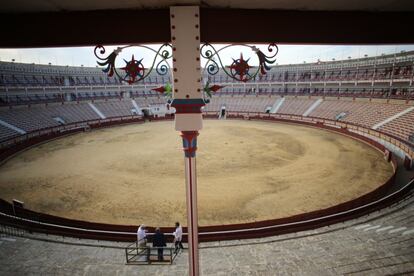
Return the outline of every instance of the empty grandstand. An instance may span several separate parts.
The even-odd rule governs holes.
[[[240,84],[233,81],[223,73],[211,77],[211,82],[226,86],[217,94],[222,95],[268,95],[327,96],[336,97],[398,99],[409,100],[414,98],[414,89],[412,85],[413,73],[414,52],[404,52],[395,54],[381,56],[303,64],[274,66],[268,74],[257,78],[252,82]],[[128,86],[121,84],[117,78],[109,78],[98,68],[41,65],[0,62],[0,105],[30,104],[51,102],[74,101],[146,96],[155,95],[149,90],[159,85],[171,81],[167,76],[159,76],[153,73],[139,86]]]
[[[414,52],[404,53],[318,63],[276,66],[266,75],[246,84],[234,83],[227,76],[220,74],[210,77],[212,82],[226,87],[215,94],[203,111],[207,112],[218,111],[224,106],[228,112],[264,112],[297,115],[348,122],[380,130],[408,141],[414,131],[413,118],[414,89],[413,84],[413,72]],[[129,86],[121,83],[115,78],[109,78],[98,68],[41,65],[0,62],[0,118],[3,130],[1,137],[3,141],[23,133],[64,124],[122,116],[141,114],[141,109],[151,109],[159,114],[167,112],[165,106],[166,100],[160,93],[150,90],[171,81],[166,77],[161,77],[154,74],[146,79],[143,84]]]

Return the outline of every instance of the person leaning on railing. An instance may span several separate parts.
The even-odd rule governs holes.
[[[161,229],[157,227],[155,231],[155,233],[153,237],[153,247],[156,247],[158,252],[158,261],[163,261],[163,247],[167,246],[166,245],[165,237],[163,233],[159,230]]]

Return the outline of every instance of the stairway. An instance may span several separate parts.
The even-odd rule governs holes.
[[[131,99],[132,104],[134,107],[138,115],[142,115],[143,113],[141,109],[136,102],[135,99]]]
[[[387,123],[388,123],[400,117],[413,110],[414,110],[414,106],[412,106],[406,109],[401,112],[394,115],[375,125],[371,128],[375,130],[379,128]]]
[[[277,112],[280,108],[284,102],[285,100],[284,96],[283,98],[281,98],[277,99],[273,105],[272,110],[271,108],[270,113],[277,113]]]
[[[323,102],[323,99],[319,99],[317,100],[304,112],[302,116],[306,117],[317,107]]]
[[[0,120],[0,125],[1,125],[21,134],[26,134],[26,131],[23,130],[2,120]]]
[[[88,104],[97,115],[102,119],[106,119],[106,117],[93,103],[89,102]]]

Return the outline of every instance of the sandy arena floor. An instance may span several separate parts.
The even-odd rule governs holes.
[[[384,159],[380,152],[363,143],[331,132],[294,125],[245,121],[215,121],[207,120],[200,134],[197,162],[199,176],[198,181],[199,215],[200,225],[241,223],[283,217],[328,207],[357,197],[374,189],[387,180],[392,173],[392,168]],[[100,130],[73,135],[38,146],[18,155],[0,167],[0,197],[7,200],[16,199],[24,201],[27,208],[64,217],[101,222],[137,225],[141,223],[154,226],[172,226],[177,219],[185,224],[185,194],[183,153],[179,133],[174,130],[172,122],[157,122],[140,125],[131,125]]]

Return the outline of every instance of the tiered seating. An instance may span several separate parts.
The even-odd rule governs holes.
[[[286,99],[280,108],[277,113],[290,114],[299,115],[303,115],[303,113],[317,100],[313,99],[312,100],[308,99],[292,99],[286,98]]]
[[[80,92],[73,98],[76,99],[78,101],[88,100],[105,99],[117,98],[121,98],[121,94],[118,92]]]
[[[83,103],[81,104],[70,104],[58,106],[53,106],[42,109],[42,112],[46,114],[51,118],[55,117],[59,117],[63,119],[67,123],[72,123],[90,120],[96,120],[101,118],[90,108],[88,104]]]
[[[322,102],[319,106],[310,113],[309,116],[313,117],[317,117],[329,119],[335,119],[337,115],[343,112],[348,113],[349,113],[352,108],[352,102],[340,101],[331,101],[327,100],[327,101]]]
[[[379,130],[389,133],[393,135],[401,138],[407,141],[410,135],[414,135],[414,110],[413,110],[411,111],[396,119],[395,119],[379,128]]]
[[[140,107],[148,107],[151,105],[162,105],[166,104],[167,100],[163,97],[159,96],[152,96],[150,97],[143,97],[135,98],[135,99],[137,103]]]
[[[0,119],[6,122],[22,129],[28,132],[44,128],[61,125],[54,118],[58,117],[64,120],[65,123],[72,123],[90,120],[95,120],[100,119],[98,115],[86,104],[75,104],[59,105],[43,107],[22,108],[9,110],[0,110]]]
[[[329,100],[325,100],[314,110],[308,116],[330,119],[335,120],[341,113],[345,115],[340,120],[371,127],[380,122],[402,111],[407,107],[404,105],[387,104],[377,103],[362,102]]]
[[[222,100],[221,102],[222,97],[213,97],[210,99],[210,103],[203,107],[205,112],[215,112],[219,111],[222,105]]]
[[[379,123],[392,116],[406,109],[408,107],[404,105],[387,104],[375,103],[358,103],[353,110],[351,110],[350,114],[343,119],[346,121],[354,123],[371,127],[378,123]]]
[[[227,95],[260,95],[269,94],[314,95],[356,97],[414,99],[414,93],[412,89],[414,50],[409,52],[338,61],[328,61],[306,64],[279,65],[275,66],[265,75],[258,75],[247,83],[234,85],[235,81],[221,70],[214,76],[204,73],[203,79],[209,78],[211,83],[226,85],[216,94]],[[30,103],[39,99],[15,98],[23,94],[34,94],[33,88],[43,87],[47,88],[58,86],[64,87],[73,86],[127,86],[116,77],[109,77],[99,68],[77,67],[0,62],[0,89],[5,87],[22,89],[7,92],[7,96],[15,97],[13,104]],[[155,86],[171,82],[169,74],[161,76],[154,71],[139,83],[140,87],[133,89],[151,89],[151,87],[143,87],[143,85]],[[118,97],[122,95],[105,95],[101,93],[84,90],[79,91],[77,100],[85,100]],[[374,80],[382,80],[371,87],[367,85]],[[137,91],[131,91],[133,97],[139,97]],[[148,95],[146,91],[143,95]]]
[[[132,104],[131,100],[124,100],[122,101],[97,102],[93,104],[107,117],[112,117],[125,116],[132,115],[131,109],[135,108]]]
[[[10,124],[29,132],[49,127],[59,126],[63,122],[67,124],[91,120],[101,119],[87,103],[74,103],[62,105],[35,106],[0,110],[0,119]],[[338,120],[371,127],[405,110],[411,106],[402,102],[398,104],[363,101],[329,100],[324,100],[307,116],[334,120]],[[267,107],[272,107],[276,99],[268,96],[214,96],[209,104],[204,107],[204,111],[218,112],[223,105],[229,112],[265,112]],[[414,110],[382,126],[379,130],[392,134],[406,140],[414,133]],[[132,115],[131,111],[134,107],[130,99],[99,102],[93,103],[107,118]],[[317,99],[287,98],[277,112],[283,114],[302,115]],[[145,108],[150,106],[165,105],[166,99],[160,96],[136,97],[135,99],[138,105]],[[0,140],[8,138],[18,134],[7,128],[0,127]]]
[[[0,125],[0,141],[4,141],[10,139],[19,135],[20,134],[11,129],[2,125]]]
[[[225,106],[227,111],[244,112],[265,112],[266,107],[271,107],[276,99],[268,97],[244,96],[246,97],[213,97],[210,103],[205,107],[204,111],[219,111],[222,106]]]
[[[40,108],[37,107],[33,108],[23,108],[8,110],[0,110],[0,119],[10,124],[15,126],[28,132],[40,129],[50,127],[57,126],[60,124],[57,122],[45,112],[45,108]]]
[[[247,97],[241,98],[238,106],[234,106],[235,111],[254,112],[265,112],[265,109],[272,106],[275,100],[271,98],[267,97],[245,96]]]
[[[60,94],[52,93],[54,94],[30,94],[26,96],[27,95],[11,95],[7,97],[4,95],[0,95],[0,105],[16,105],[31,104],[42,103],[59,102],[63,101],[63,96]]]

